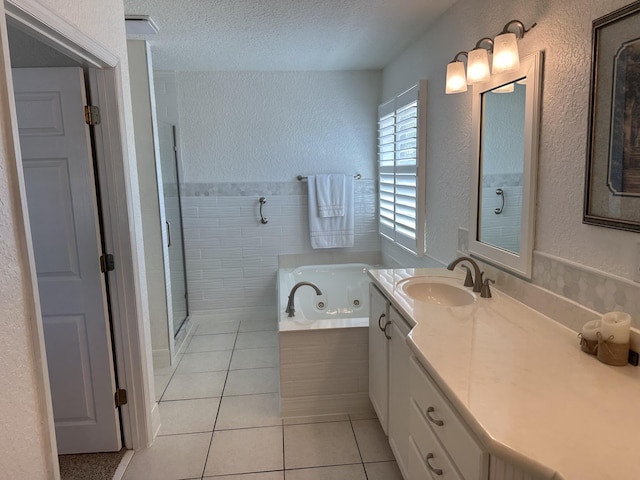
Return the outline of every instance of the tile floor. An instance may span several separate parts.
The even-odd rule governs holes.
[[[235,480],[403,480],[375,415],[341,415],[326,417],[283,419],[279,417],[278,384],[278,339],[275,322],[248,320],[224,321],[200,318],[176,367],[156,370],[156,393],[163,425],[151,448],[135,453],[124,475],[124,480],[180,480],[202,479]]]

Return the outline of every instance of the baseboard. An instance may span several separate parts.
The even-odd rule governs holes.
[[[153,439],[155,439],[159,432],[161,425],[161,419],[159,407],[159,403],[157,401],[153,407],[151,412],[152,428]]]

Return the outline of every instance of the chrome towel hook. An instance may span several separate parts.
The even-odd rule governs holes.
[[[499,208],[495,208],[495,214],[498,215],[502,213],[504,208],[505,203],[505,199],[504,192],[502,188],[498,188],[496,191],[496,194],[501,197],[501,205]]]
[[[262,211],[263,207],[263,206],[266,202],[266,198],[264,197],[260,197],[259,200],[260,205],[259,210],[259,212],[261,220],[260,220],[262,224],[266,224],[269,222],[268,221],[264,216]]]

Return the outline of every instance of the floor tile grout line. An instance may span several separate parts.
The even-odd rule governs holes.
[[[224,397],[224,393],[229,375],[229,368],[227,370],[221,393],[220,402],[219,402],[213,427],[213,431],[211,433],[211,437],[209,445],[205,459],[202,472],[201,479],[203,479],[205,474],[209,456],[210,455],[213,442],[213,438],[215,434],[216,430],[215,428],[217,424],[223,399]],[[235,334],[234,345],[232,351],[231,357],[233,357],[233,351],[235,351],[235,347],[238,337],[238,333]],[[228,365],[230,366],[231,359]]]
[[[357,447],[361,462],[363,470],[364,470],[365,478],[368,480],[368,476],[366,470],[363,457],[361,450],[355,430],[354,425],[353,427],[353,422],[349,415],[349,423],[354,436],[354,439]]]

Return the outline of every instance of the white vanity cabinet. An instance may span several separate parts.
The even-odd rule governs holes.
[[[489,457],[487,453],[436,385],[433,380],[413,356],[409,363],[410,404],[410,437],[409,480],[419,480],[430,477],[424,477],[425,470],[434,479],[483,480],[488,478],[488,469]]]
[[[406,340],[411,327],[392,305],[389,310],[391,323],[389,330],[391,338],[389,342],[389,400],[388,423],[388,437],[391,448],[404,478],[408,478],[409,427],[410,400],[409,395],[409,362],[412,355]]]
[[[369,396],[385,434],[388,434],[389,370],[389,331],[391,324],[389,317],[390,304],[386,298],[374,285],[370,284],[369,291],[370,295],[369,345]]]

